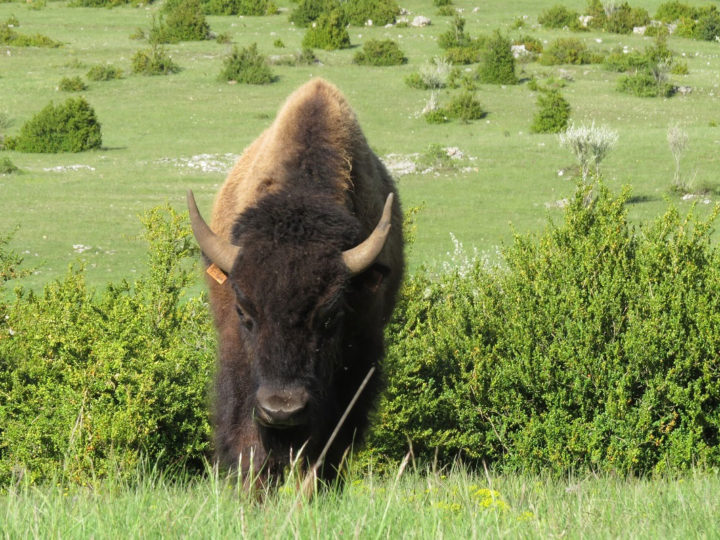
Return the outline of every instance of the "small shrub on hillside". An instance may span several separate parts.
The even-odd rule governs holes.
[[[684,191],[685,186],[680,173],[680,165],[681,159],[687,147],[689,138],[687,132],[678,125],[677,124],[669,127],[667,133],[667,141],[675,163],[675,170],[672,185],[676,191]]]
[[[466,65],[480,62],[482,58],[482,47],[475,45],[471,46],[463,47],[452,47],[445,50],[445,59],[450,63],[456,65]]]
[[[19,47],[35,47],[54,48],[59,47],[63,44],[41,34],[28,35],[20,33],[13,29],[19,25],[16,18],[11,17],[0,24],[0,44]]]
[[[720,40],[720,12],[716,11],[712,11],[701,16],[698,20],[694,29],[694,38],[699,40],[712,41]]]
[[[160,75],[166,75],[176,73],[180,71],[180,67],[172,61],[166,50],[161,46],[153,44],[150,49],[138,50],[132,58],[132,69],[133,73],[149,76]]]
[[[13,174],[19,172],[20,170],[9,158],[5,157],[0,159],[0,174],[5,175]]]
[[[674,61],[670,68],[670,73],[677,75],[685,75],[689,74],[689,71],[687,63],[683,61]]]
[[[473,38],[463,30],[467,21],[456,13],[451,25],[451,28],[439,36],[438,41],[438,45],[446,51],[445,56],[450,63],[457,64],[467,64],[476,63],[481,60],[483,50],[486,42],[484,37]]]
[[[310,26],[312,22],[317,20],[323,14],[329,14],[333,11],[338,10],[342,10],[341,3],[337,0],[300,0],[297,5],[290,14],[289,20],[296,25],[302,27]]]
[[[354,63],[362,65],[383,66],[401,65],[407,62],[407,58],[394,40],[368,40],[363,45],[362,51],[357,52],[353,60]]]
[[[395,22],[396,18],[400,13],[400,8],[395,0],[354,0],[344,2],[343,9],[346,19],[349,24],[360,26],[365,25],[367,21],[372,21],[373,26],[384,26]]]
[[[318,48],[326,50],[332,50],[346,48],[350,47],[350,38],[345,25],[342,12],[339,10],[334,10],[328,14],[323,14],[308,28],[302,41],[303,48]]]
[[[72,7],[107,7],[109,8],[126,5],[132,5],[136,6],[153,3],[155,0],[144,1],[146,0],[72,0],[68,5]]]
[[[103,64],[93,66],[87,73],[86,76],[90,81],[108,81],[122,78],[123,74],[122,70],[112,65]]]
[[[272,15],[278,13],[278,8],[272,0],[201,0],[203,12],[208,15],[230,15],[255,16]]]
[[[478,70],[479,80],[484,83],[497,84],[517,84],[518,80],[515,74],[515,60],[511,50],[511,44],[510,40],[496,31],[493,36],[489,38],[482,56],[482,63]]]
[[[556,5],[543,11],[538,17],[538,23],[547,28],[562,28],[567,27],[574,30],[579,29],[579,13],[570,10],[562,5]]]
[[[52,102],[22,126],[20,133],[15,137],[6,137],[5,142],[6,148],[20,152],[43,153],[76,152],[100,148],[102,143],[101,127],[91,106],[82,98],[70,98],[62,104],[55,106]]]
[[[268,84],[273,82],[278,79],[271,71],[266,58],[260,54],[257,48],[257,44],[254,43],[249,46],[240,50],[236,47],[233,48],[229,56],[224,59],[223,68],[219,76],[220,81],[233,81],[248,84]]]
[[[437,93],[433,91],[430,96],[421,113],[421,114],[429,124],[438,124],[445,123],[449,121],[444,109],[440,108]]]
[[[603,28],[609,32],[621,34],[631,33],[634,27],[645,26],[650,23],[650,18],[648,12],[643,8],[633,8],[626,2],[619,5],[614,5],[608,16]]]
[[[10,127],[11,127],[14,122],[10,115],[6,112],[4,111],[0,111],[0,130],[5,130]]]
[[[209,39],[210,33],[210,28],[205,18],[199,0],[167,0],[163,6],[159,22],[152,27],[150,33],[150,41],[154,43],[176,43],[180,41],[197,41]]]
[[[659,5],[655,15],[654,19],[667,23],[672,23],[683,18],[687,18],[691,19],[695,17],[695,9],[688,5],[675,0],[667,2],[665,2]]]
[[[618,141],[618,133],[606,126],[595,126],[594,120],[590,126],[583,124],[578,126],[572,125],[559,135],[559,145],[571,151],[579,163],[583,182],[587,182],[590,172],[590,168],[594,165],[596,178],[600,177],[599,165]]]
[[[445,87],[452,67],[449,62],[440,57],[435,57],[428,63],[421,65],[418,71],[410,74],[405,79],[406,84],[412,88],[425,89],[435,89]]]
[[[448,118],[457,119],[463,122],[467,123],[472,120],[480,119],[486,116],[486,112],[480,103],[476,98],[473,92],[466,91],[452,98],[448,104],[444,109],[445,114]]]
[[[557,89],[547,89],[541,91],[538,96],[537,103],[538,110],[535,115],[530,130],[534,133],[559,133],[567,128],[571,110],[570,105]]]
[[[433,0],[433,5],[436,7],[440,7],[445,6],[452,5],[452,0]]]
[[[77,92],[86,90],[88,88],[86,83],[78,76],[73,77],[63,77],[58,84],[58,90],[62,91],[71,92]]]
[[[540,471],[559,475],[603,472],[626,475],[720,466],[720,379],[714,376],[720,348],[720,253],[711,235],[718,210],[706,221],[691,215],[683,217],[672,207],[652,224],[638,228],[627,218],[628,191],[617,197],[600,184],[577,190],[558,224],[550,222],[536,235],[516,235],[497,268],[460,252],[442,274],[419,271],[407,279],[387,334],[386,374],[388,383],[371,428],[365,458],[401,460],[411,444],[416,461],[441,467],[459,458],[469,465],[508,471]]]
[[[591,17],[586,26],[590,29],[599,30],[604,28],[607,20],[607,16],[605,8],[601,0],[588,0],[587,6],[584,13],[585,15]]]
[[[110,474],[122,478],[136,468],[143,457],[160,469],[183,466],[200,470],[210,447],[206,389],[215,354],[214,339],[205,299],[188,297],[187,287],[196,280],[194,266],[187,263],[197,250],[186,218],[182,218],[169,208],[152,210],[144,216],[145,237],[149,243],[147,272],[133,284],[123,281],[96,292],[87,288],[82,269],[71,269],[63,280],[47,285],[42,293],[22,292],[9,307],[2,323],[13,329],[0,339],[0,424],[4,430],[0,450],[0,486],[23,476],[31,483],[47,480],[84,484]]]
[[[588,64],[594,62],[593,54],[581,40],[576,38],[558,38],[550,43],[544,50],[539,59],[539,62],[544,65],[578,64]]]
[[[675,90],[674,86],[667,82],[665,73],[663,69],[656,65],[651,68],[640,70],[635,73],[621,76],[618,80],[617,87],[618,91],[640,97],[668,97],[672,96]]]
[[[456,15],[457,13],[457,9],[452,5],[447,5],[439,7],[436,13],[439,16],[447,16],[447,17]]]
[[[604,68],[610,71],[621,72],[625,72],[633,70],[649,68],[653,62],[645,54],[635,51],[625,53],[620,47],[605,57],[603,64]]]

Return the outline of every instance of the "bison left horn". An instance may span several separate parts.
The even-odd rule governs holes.
[[[239,247],[218,237],[210,228],[199,213],[192,190],[188,190],[187,195],[187,201],[193,233],[202,251],[212,262],[226,273],[230,272],[235,261],[241,250]]]
[[[352,275],[357,275],[364,271],[373,263],[384,247],[391,225],[391,212],[394,195],[390,193],[386,200],[381,218],[374,230],[362,243],[351,249],[344,251],[342,256],[344,263]]]

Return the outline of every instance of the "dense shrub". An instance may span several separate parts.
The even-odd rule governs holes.
[[[665,2],[659,5],[654,18],[657,20],[667,23],[671,23],[681,19],[682,18],[694,18],[695,14],[695,9],[688,5],[675,0],[667,2]]]
[[[538,94],[537,105],[538,109],[533,119],[531,127],[531,131],[535,133],[558,133],[565,130],[568,124],[571,110],[570,105],[557,89],[544,89]]]
[[[203,298],[187,298],[187,286],[194,281],[195,273],[187,258],[195,253],[194,241],[187,222],[169,208],[152,210],[144,217],[145,235],[150,244],[147,273],[132,285],[125,282],[109,285],[101,293],[87,289],[81,269],[70,269],[65,278],[47,286],[41,296],[25,291],[8,308],[0,342],[0,486],[22,475],[31,480],[62,479],[82,483],[109,473],[122,477],[138,465],[143,456],[160,468],[180,466],[201,467],[209,445],[206,387],[214,357],[213,333]]]
[[[400,8],[395,0],[354,0],[344,2],[343,8],[346,20],[349,24],[361,26],[372,20],[372,24],[378,26],[394,23],[400,12]]]
[[[577,64],[588,64],[601,59],[594,57],[593,53],[589,50],[582,40],[570,37],[572,38],[559,38],[551,42],[544,50],[539,59],[539,62],[544,65]]]
[[[607,20],[605,9],[601,0],[589,0],[584,15],[591,17],[587,24],[588,28],[596,30],[603,29]]]
[[[368,439],[369,448],[364,457],[402,459],[410,441],[416,460],[443,466],[458,457],[481,468],[484,462],[500,470],[542,471],[564,474],[590,470],[629,474],[720,465],[720,379],[715,376],[720,349],[720,253],[711,239],[712,219],[681,218],[673,208],[651,225],[638,231],[628,223],[625,205],[628,194],[617,197],[598,185],[575,193],[560,224],[550,224],[537,236],[518,236],[503,255],[500,268],[490,268],[480,260],[460,261],[439,275],[421,271],[408,279],[388,332],[387,389]]]
[[[463,122],[467,122],[485,117],[487,113],[475,96],[473,92],[466,91],[453,97],[443,111],[448,118],[461,120]]]
[[[4,144],[8,149],[22,152],[41,153],[77,152],[91,149],[100,148],[102,143],[101,127],[91,106],[82,98],[70,98],[62,104],[55,106],[52,102],[23,125],[19,134],[15,137],[7,137]]]
[[[202,8],[204,13],[210,15],[232,15],[253,16],[272,15],[278,13],[278,8],[272,0],[202,0]]]
[[[60,42],[55,41],[48,37],[40,34],[28,35],[17,32],[14,27],[18,26],[17,21],[13,16],[8,19],[0,23],[0,44],[21,47],[38,47],[55,48],[61,46]]]
[[[412,73],[405,78],[406,84],[412,88],[423,89],[434,89],[446,87],[451,68],[450,63],[439,57],[435,57],[429,62],[421,66],[417,72]]]
[[[694,30],[694,35],[695,39],[709,41],[720,40],[720,12],[716,11],[711,11],[699,17]]]
[[[332,50],[346,48],[350,47],[350,40],[349,35],[345,27],[343,15],[340,10],[334,10],[327,14],[323,14],[308,28],[302,41],[303,48],[318,48],[328,50]]]
[[[129,4],[134,5],[152,4],[155,0],[72,0],[68,5],[72,7],[115,7]]]
[[[122,70],[114,66],[105,64],[93,66],[87,73],[86,76],[90,81],[107,81],[122,78],[123,74]]]
[[[438,45],[446,51],[446,58],[450,63],[457,64],[468,64],[480,62],[486,41],[484,37],[473,38],[463,30],[467,21],[455,13],[450,29],[441,34],[438,38]]]
[[[323,14],[328,14],[336,10],[342,10],[339,0],[300,0],[297,5],[290,14],[289,21],[300,27],[308,27],[312,22],[317,20]]]
[[[363,49],[354,56],[353,62],[357,64],[379,66],[385,66],[400,65],[406,63],[407,59],[395,41],[391,40],[368,40],[363,45]]]
[[[575,30],[579,28],[579,13],[570,10],[562,5],[556,5],[543,11],[538,17],[538,23],[548,28],[562,28],[567,27]]]
[[[673,95],[674,91],[674,86],[667,82],[665,75],[658,67],[640,70],[635,73],[621,76],[618,80],[617,87],[618,91],[640,97],[669,97]]]
[[[199,0],[167,0],[163,6],[159,22],[152,27],[150,33],[150,40],[154,43],[176,43],[180,41],[196,41],[209,39],[210,33],[210,28],[205,18]]]
[[[163,47],[153,44],[151,48],[137,51],[131,60],[133,73],[149,76],[160,75],[166,75],[176,73],[180,71],[180,67],[174,62]]]
[[[20,170],[8,157],[4,157],[0,159],[0,174],[5,175],[13,174],[19,172]],[[0,137],[0,141],[2,140]]]
[[[482,57],[482,63],[479,68],[478,72],[480,81],[484,83],[499,84],[517,84],[518,80],[515,74],[515,60],[512,53],[510,40],[496,31],[487,41]]]
[[[73,92],[77,92],[86,90],[88,88],[86,83],[78,76],[73,77],[63,77],[58,84],[58,88],[60,91]]]
[[[650,18],[648,12],[643,8],[632,8],[626,1],[622,4],[616,5],[607,17],[604,27],[606,31],[615,33],[624,34],[631,33],[634,27],[645,26],[650,23]]]
[[[268,84],[273,82],[278,79],[271,71],[266,58],[258,52],[257,45],[258,44],[254,43],[249,46],[240,50],[235,46],[228,57],[226,57],[223,63],[223,68],[219,76],[220,81],[233,81],[248,84]]]

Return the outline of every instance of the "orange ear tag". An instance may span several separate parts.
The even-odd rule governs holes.
[[[213,263],[206,270],[207,274],[211,276],[218,284],[223,284],[227,279],[226,275],[217,265]]]

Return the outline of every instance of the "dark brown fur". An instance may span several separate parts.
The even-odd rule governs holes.
[[[279,472],[306,442],[305,457],[313,462],[369,369],[380,365],[383,355],[383,328],[390,316],[403,272],[402,215],[396,196],[392,212],[392,227],[384,248],[372,268],[352,278],[342,262],[341,253],[365,239],[378,222],[386,196],[396,190],[391,178],[368,146],[353,113],[338,89],[318,78],[298,89],[288,100],[273,124],[245,151],[223,185],[214,205],[211,227],[218,235],[244,248],[224,285],[209,280],[211,302],[219,337],[219,360],[215,386],[214,409],[216,456],[221,465],[246,469],[263,465],[266,473]],[[302,384],[310,392],[308,423],[285,429],[268,428],[254,421],[255,393],[261,383],[278,387]],[[323,475],[330,478],[346,447],[362,438],[379,391],[379,368],[351,413],[329,453]]]

